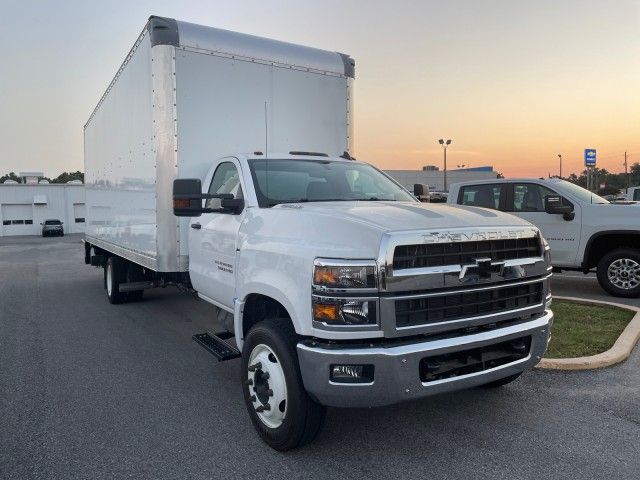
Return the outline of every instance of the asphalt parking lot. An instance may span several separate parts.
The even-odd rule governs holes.
[[[83,264],[83,250],[78,235],[61,238],[12,237],[0,238],[0,479],[48,478],[180,478],[382,478],[603,479],[637,479],[640,466],[640,353],[637,349],[627,363],[601,371],[566,373],[531,371],[506,388],[489,391],[477,389],[379,409],[329,409],[325,428],[313,445],[285,454],[274,452],[258,440],[242,403],[237,360],[220,364],[190,339],[193,334],[214,327],[208,305],[174,289],[147,291],[144,302],[110,306],[102,289],[102,271]],[[575,280],[558,277],[554,282],[555,294],[570,294],[575,281],[583,293],[594,287],[588,279]]]

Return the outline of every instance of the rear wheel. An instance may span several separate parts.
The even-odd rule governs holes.
[[[296,349],[297,337],[289,319],[280,318],[265,320],[253,326],[246,338],[243,346],[241,370],[245,403],[253,424],[261,437],[269,446],[280,451],[286,451],[303,445],[313,440],[319,432],[323,423],[326,409],[310,398],[304,388],[299,368]]]
[[[602,288],[612,295],[619,297],[640,297],[640,251],[629,248],[620,248],[604,255],[597,266],[597,274],[598,280]]]
[[[139,282],[145,280],[144,270],[138,265],[128,261],[128,266],[126,276],[126,281],[131,283],[135,282]],[[144,290],[135,290],[127,293],[128,297],[128,301],[141,301],[144,294]]]
[[[105,282],[107,295],[110,303],[115,304],[125,303],[128,299],[127,294],[119,291],[120,284],[126,282],[126,261],[118,257],[112,256],[107,261],[105,268]]]

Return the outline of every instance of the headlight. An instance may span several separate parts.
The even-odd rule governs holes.
[[[371,299],[331,298],[314,296],[312,301],[313,313],[313,319],[317,322],[323,323],[329,325],[375,325],[377,322],[377,311],[376,313],[377,300]]]
[[[316,259],[314,263],[313,278],[312,315],[315,322],[334,326],[377,326],[377,269],[375,260],[358,260]]]
[[[313,283],[314,287],[318,287],[326,289],[347,289],[376,288],[377,284],[376,277],[376,268],[375,263],[360,262],[354,261],[334,261],[334,264],[329,264],[330,260],[326,261],[316,260],[314,268]]]

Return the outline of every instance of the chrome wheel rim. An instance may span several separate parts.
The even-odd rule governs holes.
[[[111,296],[112,292],[112,269],[110,265],[107,265],[107,273],[106,271],[107,279],[106,285],[107,289],[107,293],[109,297]]]
[[[624,290],[630,290],[640,286],[640,264],[633,259],[625,258],[621,258],[616,260],[609,265],[607,273],[609,281],[615,286]]]
[[[259,344],[254,347],[249,357],[247,376],[247,382],[251,402],[260,421],[269,428],[276,428],[281,425],[286,415],[287,405],[287,389],[284,371],[278,357],[270,347],[264,344]]]

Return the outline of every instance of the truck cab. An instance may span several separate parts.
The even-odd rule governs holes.
[[[280,448],[281,435],[273,432],[284,427],[290,409],[297,412],[303,405],[287,392],[298,392],[316,406],[373,407],[479,385],[498,386],[509,382],[537,363],[546,349],[551,325],[548,248],[538,229],[514,216],[482,209],[424,205],[381,171],[366,163],[321,154],[232,155],[216,161],[202,183],[197,178],[174,181],[175,214],[190,218],[189,243],[189,272],[193,288],[201,298],[217,306],[242,355],[245,399],[256,428],[271,445]],[[301,429],[317,428],[302,421]]]
[[[448,202],[452,204],[477,206],[507,212],[530,222],[539,227],[550,246],[552,264],[558,270],[578,270],[587,273],[595,269],[600,285],[611,295],[623,297],[640,297],[640,204],[613,204],[601,197],[579,186],[564,180],[554,178],[549,179],[501,179],[459,183],[452,186]]]

